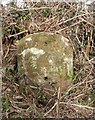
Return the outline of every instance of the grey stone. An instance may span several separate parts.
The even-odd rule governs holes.
[[[24,74],[25,74],[30,78],[32,82],[38,85],[45,86],[45,85],[49,87],[50,86],[54,87],[55,88],[62,84],[62,81],[71,80],[73,75],[73,50],[68,39],[63,36],[52,33],[48,33],[40,32],[42,33],[37,33],[28,35],[19,41],[17,48],[18,54],[18,67],[19,73]]]

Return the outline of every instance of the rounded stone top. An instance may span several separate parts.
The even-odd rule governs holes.
[[[59,82],[61,78],[62,79],[67,79],[73,72],[73,52],[72,48],[68,39],[63,36],[57,34],[51,33],[42,32],[40,33],[36,33],[25,36],[24,38],[20,40],[17,47],[18,55],[18,66],[19,72],[25,74],[35,83],[39,85],[43,85],[48,83],[51,84],[55,84]],[[56,78],[58,79],[55,79]]]

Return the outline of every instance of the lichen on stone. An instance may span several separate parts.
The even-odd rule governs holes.
[[[42,56],[45,52],[41,49],[36,48],[32,47],[33,48],[28,48],[24,50],[23,50],[21,54],[22,54],[24,58],[26,54],[30,53],[37,56],[38,58],[41,54]]]
[[[25,39],[27,40],[25,41],[31,41],[33,39],[30,37]]]

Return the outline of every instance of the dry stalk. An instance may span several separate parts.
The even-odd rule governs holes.
[[[46,116],[51,112],[52,112],[52,111],[56,106],[58,103],[56,102],[49,111],[48,111],[44,114],[44,118]]]
[[[59,105],[61,96],[61,89],[59,85],[58,90],[57,99],[57,103],[56,108],[57,118],[59,118],[60,114],[60,109]]]
[[[8,36],[9,38],[17,36],[21,34],[26,33],[29,31],[27,30],[24,31],[11,35]]]
[[[76,107],[87,109],[95,110],[95,107],[93,107],[82,105],[75,104],[63,102],[60,102],[60,104],[63,104]]]
[[[69,27],[72,27],[84,21],[79,21],[71,25],[61,29],[55,32],[58,33],[59,33],[64,30],[69,29]]]
[[[4,57],[4,60],[6,58],[10,50],[10,44],[7,49],[6,53]]]
[[[48,8],[51,9],[51,7],[33,7],[35,8],[31,7],[33,8],[23,9],[16,9],[16,10],[20,12],[21,11],[33,10],[37,10],[46,9]],[[12,8],[14,9],[16,8]]]
[[[82,17],[88,14],[94,14],[92,13],[93,12],[89,13],[77,15],[72,18],[70,18],[64,21],[59,23],[56,25],[55,25],[51,27],[55,27],[67,22],[75,19],[78,18]],[[83,20],[82,19],[82,21],[83,21]]]
[[[90,25],[95,28],[95,25],[94,25],[88,21],[82,18],[80,18],[80,19]]]

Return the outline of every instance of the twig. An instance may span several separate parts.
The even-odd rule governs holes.
[[[52,92],[56,92],[54,90],[46,88],[43,88],[43,90],[49,91]],[[38,87],[34,86],[30,86],[30,88],[34,89],[38,89]]]
[[[80,18],[81,20],[94,27],[95,29],[95,25],[94,25],[88,21],[84,20],[86,19]]]
[[[61,29],[55,32],[58,33],[64,30],[70,28],[68,27],[72,27],[84,21],[79,21],[71,25]]]
[[[73,104],[64,102],[60,102],[60,104],[63,104],[76,107],[82,108],[95,110],[95,107],[92,107],[83,105]]]
[[[7,49],[7,51],[4,57],[4,60],[6,58],[8,54],[10,49],[10,44]]]
[[[17,36],[21,34],[26,33],[29,31],[27,30],[24,31],[11,35],[8,36],[9,38]]]
[[[30,7],[32,8],[22,9],[17,9],[17,7],[16,10],[20,12],[21,11],[32,10],[36,10],[47,9],[47,8],[52,9],[52,7]],[[15,9],[16,8],[11,7],[11,8]]]
[[[59,108],[60,98],[60,93],[61,95],[60,91],[61,93],[60,87],[60,85],[58,89],[57,101],[56,110],[57,114],[57,118],[59,118]]]
[[[48,115],[56,106],[58,103],[56,102],[49,111],[44,114],[44,117]]]
[[[76,10],[76,8],[71,5],[67,0],[64,0],[65,3],[69,6]]]
[[[74,100],[83,96],[85,94],[83,93],[81,94],[80,94],[76,96],[73,98]]]
[[[12,25],[16,25],[18,23],[10,23],[10,27]]]
[[[40,24],[40,26],[47,23],[52,20],[53,20],[59,16],[55,16],[51,18],[49,19],[48,19]]]
[[[55,25],[51,27],[55,27],[67,22],[72,20],[76,18],[83,17],[83,16],[88,14],[92,14],[92,12],[90,13],[88,13],[75,16],[64,21],[59,23],[56,25]]]

